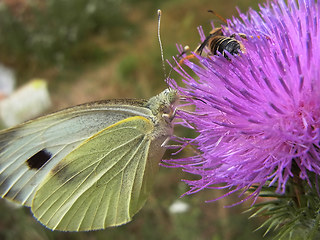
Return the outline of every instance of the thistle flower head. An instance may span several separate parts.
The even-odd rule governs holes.
[[[224,29],[225,36],[235,33],[236,37],[244,46],[244,51],[236,56],[226,53],[229,60],[220,54],[208,57],[197,56],[199,63],[185,60],[185,64],[197,75],[196,79],[187,74],[181,66],[176,69],[181,75],[186,86],[178,87],[173,81],[172,85],[184,95],[194,97],[190,100],[195,106],[195,112],[191,114],[182,111],[178,113],[186,125],[195,129],[199,134],[194,141],[201,154],[190,158],[166,161],[171,165],[184,168],[184,170],[193,174],[200,175],[201,179],[187,182],[191,185],[190,193],[206,188],[215,188],[219,183],[227,187],[234,187],[234,190],[247,189],[253,185],[277,185],[277,191],[283,194],[288,179],[296,175],[300,178],[308,181],[308,171],[320,175],[320,20],[320,8],[318,2],[311,0],[290,0],[286,3],[282,0],[276,0],[259,7],[260,11],[249,10],[247,14],[240,13],[240,18],[233,18]],[[247,39],[240,38],[237,33],[245,34]],[[200,28],[201,39],[206,38]],[[297,173],[293,171],[293,166],[298,167]],[[260,188],[255,193],[251,196],[257,196]]]

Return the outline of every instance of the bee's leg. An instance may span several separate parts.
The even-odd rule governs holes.
[[[189,54],[191,55],[188,55],[180,60],[179,63],[179,65],[185,64],[184,63],[185,60],[189,60],[195,58],[195,55],[193,54]]]
[[[243,38],[241,39],[246,39],[247,41],[247,35],[242,33],[238,33],[239,37]],[[250,36],[251,38],[253,37],[251,36]]]

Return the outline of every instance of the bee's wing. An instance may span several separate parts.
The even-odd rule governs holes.
[[[69,154],[50,171],[37,190],[31,208],[36,218],[47,227],[54,230],[69,231],[84,231],[102,229],[127,223],[143,206],[151,189],[156,170],[165,150],[160,146],[166,136],[154,134],[154,123],[147,118],[136,116],[118,122],[104,129],[85,141]]]
[[[122,105],[118,103],[114,105],[107,102],[96,102],[98,103],[86,104],[67,109],[59,112],[36,119],[6,130],[0,131],[0,196],[6,198],[10,199],[27,206],[31,206],[31,203],[37,188],[49,171],[63,159],[68,154],[80,144],[91,136],[105,128],[123,119],[133,116],[140,115],[144,116],[150,114],[149,110],[140,106],[136,106]]]

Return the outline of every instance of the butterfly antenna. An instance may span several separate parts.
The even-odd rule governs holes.
[[[163,70],[165,79],[167,78],[166,73],[165,61],[164,59],[163,48],[160,34],[161,16],[162,13],[160,9],[159,8],[157,12],[158,16],[158,29],[157,33],[158,37],[158,43],[159,41],[161,55],[162,65]]]

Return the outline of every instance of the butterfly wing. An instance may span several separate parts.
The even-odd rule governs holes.
[[[109,226],[117,226],[128,222],[136,212],[140,210],[144,204],[149,193],[158,164],[165,151],[161,146],[166,136],[154,136],[154,124],[148,119],[140,116],[136,116],[118,122],[104,129],[84,142],[69,154],[56,166],[50,172],[38,189],[32,204],[32,211],[37,219],[46,226],[51,229],[65,231],[81,231],[103,229]],[[151,147],[153,152],[148,153]]]
[[[138,106],[143,104],[137,102],[128,104],[117,101],[115,104],[109,101],[86,104],[67,109],[53,114],[42,117],[0,132],[0,196],[5,198],[10,199],[27,206],[30,206],[36,190],[40,183],[52,168],[81,143],[96,133],[109,126],[119,121],[131,116],[142,115],[150,115],[150,111],[144,107]]]

